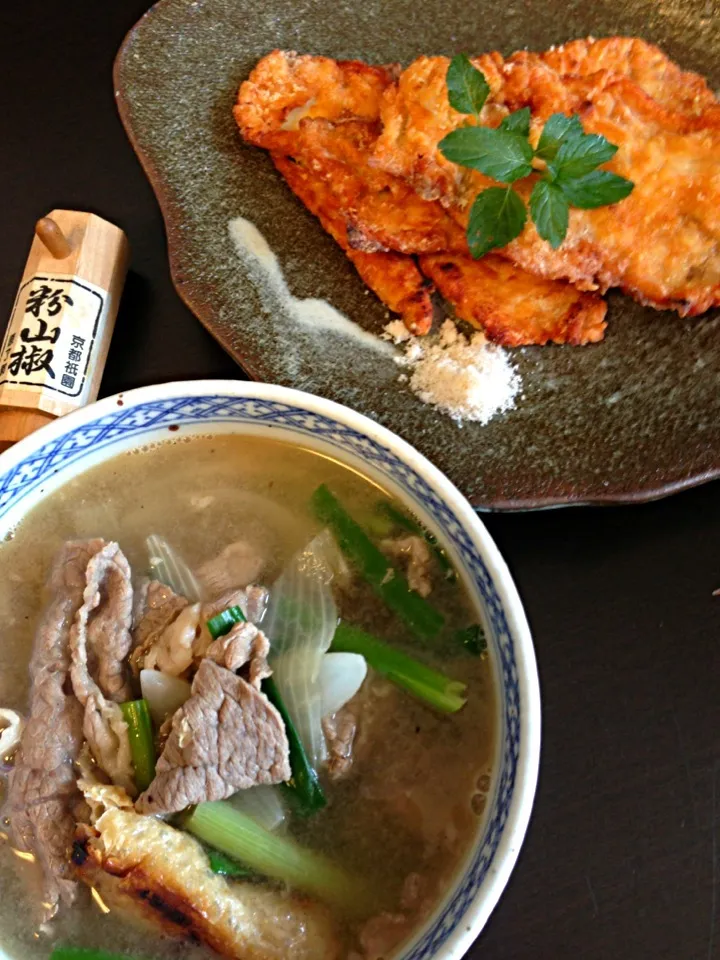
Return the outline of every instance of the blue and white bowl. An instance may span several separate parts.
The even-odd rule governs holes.
[[[341,405],[304,393],[271,385],[231,381],[198,381],[145,388],[100,401],[43,428],[0,456],[0,536],[13,527],[33,506],[71,478],[121,452],[171,437],[228,433],[253,434],[294,442],[334,457],[354,467],[398,495],[439,534],[473,596],[486,629],[498,695],[499,716],[495,769],[485,813],[474,845],[437,910],[413,941],[401,950],[396,960],[455,960],[463,955],[482,929],[499,898],[514,866],[529,820],[538,774],[541,714],[538,678],[531,636],[518,594],[504,561],[472,507],[442,473],[404,441],[371,420]]]

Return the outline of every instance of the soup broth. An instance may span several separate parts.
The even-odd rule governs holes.
[[[490,785],[496,729],[496,706],[491,667],[486,657],[469,655],[453,633],[477,621],[477,613],[459,580],[454,583],[433,556],[429,602],[445,616],[445,627],[436,640],[420,640],[357,573],[337,596],[340,616],[367,632],[467,686],[465,705],[456,713],[440,713],[370,669],[364,684],[352,765],[346,777],[331,781],[324,769],[319,772],[328,805],[309,818],[289,816],[288,833],[304,847],[322,852],[372,892],[372,906],[354,918],[336,914],[341,959],[371,957],[395,941],[406,939],[433,912],[476,835]],[[377,542],[409,534],[377,528],[377,503],[390,499],[395,510],[406,509],[358,472],[306,449],[264,439],[229,435],[175,440],[119,456],[68,483],[37,506],[0,547],[0,611],[4,633],[0,649],[0,706],[28,713],[28,662],[53,556],[65,541],[97,537],[117,541],[128,559],[136,582],[149,571],[146,539],[152,532],[167,539],[193,570],[215,557],[229,544],[241,540],[259,546],[265,559],[258,581],[270,587],[291,558],[322,529],[310,506],[313,491],[325,483],[355,519],[370,530]],[[39,887],[31,857],[13,850],[6,821],[0,839],[0,950],[13,960],[45,960],[56,943],[103,948],[138,958],[209,958],[217,955],[208,947],[190,944],[135,925],[81,884],[75,905],[63,908],[45,931],[32,924]],[[0,780],[0,808],[7,788],[7,764]]]

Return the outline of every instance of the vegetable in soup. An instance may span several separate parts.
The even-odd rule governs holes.
[[[3,620],[0,673],[3,820],[0,849],[0,919],[3,947],[13,960],[81,955],[71,951],[110,949],[134,958],[208,958],[216,954],[260,960],[380,960],[418,930],[444,894],[477,835],[491,778],[496,718],[493,681],[477,611],[440,543],[399,501],[353,469],[300,447],[263,439],[226,435],[176,440],[119,456],[66,484],[37,506],[0,547],[0,608]]]

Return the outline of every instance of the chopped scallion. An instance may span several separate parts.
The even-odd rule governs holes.
[[[142,792],[149,787],[154,778],[156,758],[152,723],[147,701],[143,699],[121,704],[121,710],[128,727],[131,752],[134,768],[137,789]]]
[[[218,850],[212,849],[207,849],[207,853],[210,867],[213,873],[232,879],[239,879],[251,877],[256,875],[250,868]]]
[[[292,778],[284,787],[297,812],[303,816],[309,816],[326,806],[327,801],[315,770],[309,761],[301,740],[272,677],[267,677],[262,684],[262,690],[280,714],[285,726],[290,748],[290,763]]]
[[[292,887],[314,895],[348,910],[361,910],[368,905],[361,886],[341,868],[316,852],[303,848],[293,840],[264,830],[254,821],[225,802],[208,802],[198,805],[185,822],[185,828],[203,842],[250,867],[265,876],[288,883]]]
[[[440,631],[444,622],[444,616],[416,592],[411,590],[406,578],[392,565],[325,485],[321,485],[312,495],[312,504],[319,519],[330,527],[344,555],[370,585],[389,608],[402,618],[415,633],[424,639],[433,639]]]
[[[216,639],[227,634],[235,624],[246,621],[246,617],[239,606],[234,606],[222,611],[207,621],[207,628],[213,639]]]
[[[451,713],[458,711],[466,702],[466,684],[456,681],[416,660],[356,627],[342,623],[337,626],[330,651],[362,654],[370,666],[389,680],[440,711]]]
[[[487,650],[487,641],[482,627],[478,623],[456,631],[454,636],[472,655],[479,656]]]

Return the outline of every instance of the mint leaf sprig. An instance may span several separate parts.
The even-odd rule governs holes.
[[[540,175],[531,192],[529,212],[540,236],[557,250],[567,235],[570,207],[589,209],[616,203],[629,195],[634,187],[634,182],[599,167],[614,156],[619,148],[601,135],[585,133],[578,115],[552,114],[545,123],[536,149],[529,142],[531,112],[527,107],[509,114],[497,128],[480,126],[480,114],[491,90],[483,73],[474,66],[467,55],[461,54],[452,59],[446,77],[449,104],[458,112],[475,117],[478,125],[468,125],[451,132],[438,144],[442,155],[451,162],[478,171],[507,186],[487,188],[477,196],[471,209],[467,230],[467,241],[472,256],[477,259],[495,248],[504,246],[522,233],[528,214],[524,201],[512,187],[513,183],[535,173]]]

